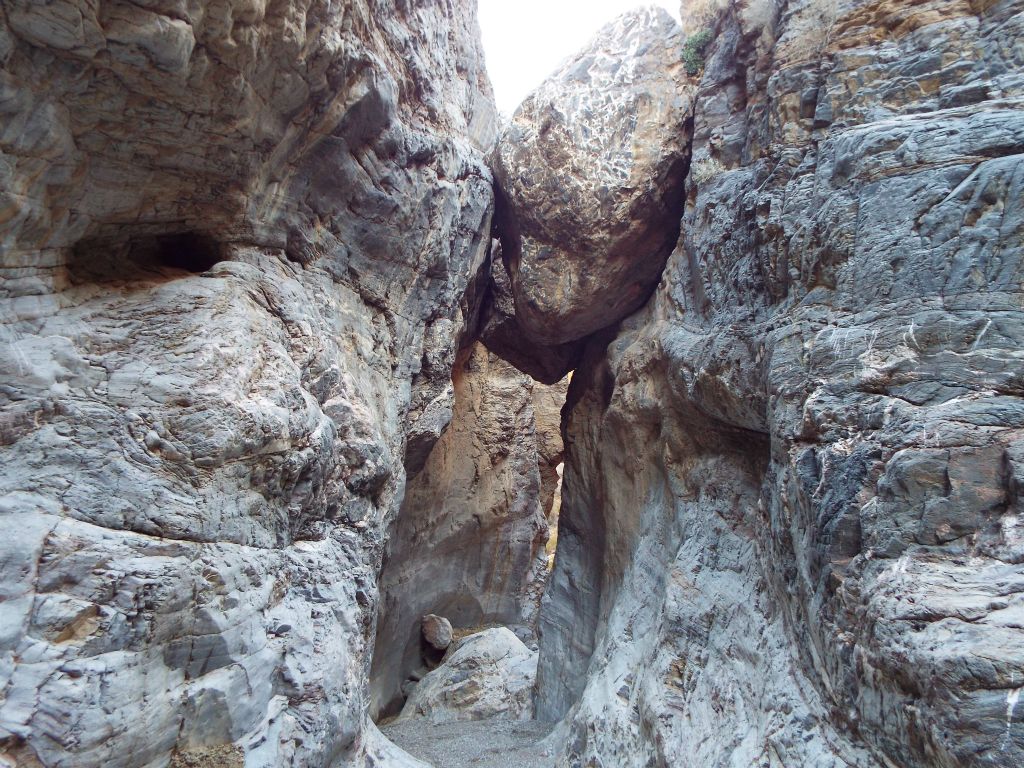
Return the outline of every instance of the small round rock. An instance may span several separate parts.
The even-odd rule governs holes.
[[[432,614],[427,614],[422,617],[421,622],[422,632],[425,640],[434,648],[442,651],[447,649],[451,643],[453,638],[453,627],[449,620],[443,617]]]

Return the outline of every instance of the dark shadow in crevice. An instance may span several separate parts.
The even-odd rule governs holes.
[[[195,231],[188,230],[168,233],[132,235],[125,238],[112,237],[87,239],[79,242],[72,251],[67,262],[68,274],[73,284],[127,281],[164,281],[206,272],[223,259],[223,249],[220,243],[208,235]]]

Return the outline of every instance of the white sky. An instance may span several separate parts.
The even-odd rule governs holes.
[[[650,5],[662,6],[678,19],[681,2],[676,0],[549,0],[478,0],[484,50],[499,109],[509,116],[522,100],[567,58],[582,48],[604,24],[630,9]]]

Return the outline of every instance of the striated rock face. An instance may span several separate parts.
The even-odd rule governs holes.
[[[503,134],[494,162],[500,189],[498,219],[515,305],[515,319],[531,341],[553,346],[574,341],[613,323],[640,307],[648,299],[676,239],[691,128],[693,86],[683,78],[682,41],[677,24],[664,10],[649,9],[628,14],[603,29],[590,47],[570,60],[519,107]]]
[[[1022,287],[1024,150],[1024,7],[1018,2],[885,2],[731,2],[716,19],[692,18],[687,33],[712,32],[695,106],[693,157],[679,239],[653,300],[618,331],[591,342],[570,386],[562,512],[555,569],[542,611],[537,709],[541,718],[568,716],[565,764],[632,766],[1015,766],[1024,762],[1024,709],[1017,705],[1024,676],[1024,538],[1019,530],[1024,391]],[[571,257],[558,254],[549,268],[571,270]]]
[[[454,371],[455,407],[451,425],[436,444],[421,472],[411,479],[390,541],[380,583],[382,602],[373,666],[372,705],[375,714],[396,713],[402,704],[402,683],[422,668],[431,655],[421,640],[421,617],[428,612],[445,616],[457,629],[491,624],[531,624],[536,612],[536,585],[544,574],[544,547],[549,530],[540,502],[539,459],[530,379],[477,343],[464,353]]]
[[[451,416],[451,365],[469,307],[461,306],[469,281],[486,261],[492,202],[491,177],[482,160],[493,144],[494,112],[479,52],[473,3],[331,2],[11,0],[0,11],[0,153],[0,323],[0,754],[22,766],[155,766],[241,752],[247,767],[397,764],[403,759],[366,724],[366,688],[376,611],[376,579],[385,532],[401,501],[407,442],[428,446]]]
[[[497,717],[504,719],[531,719],[533,710],[532,702],[537,663],[537,652],[529,649],[515,634],[505,627],[497,627],[467,636],[457,642],[439,667],[428,674],[415,686],[399,717],[399,721],[423,718],[432,723],[440,723],[463,720],[480,720]]]

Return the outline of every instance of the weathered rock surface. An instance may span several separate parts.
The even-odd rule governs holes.
[[[523,102],[504,131],[495,156],[495,173],[501,190],[497,218],[514,299],[516,320],[532,342],[557,345],[581,339],[637,310],[647,300],[676,241],[691,130],[693,85],[683,77],[682,40],[677,23],[662,9],[647,9],[628,14],[603,29],[589,48],[574,57]]]
[[[494,718],[530,720],[533,712],[533,690],[537,668],[537,652],[530,649],[506,627],[497,627],[469,635],[456,642],[442,664],[428,674],[417,684],[406,702],[398,720],[424,718],[433,723]]]
[[[549,519],[555,503],[555,496],[560,480],[558,469],[564,460],[564,446],[561,431],[561,412],[565,403],[570,379],[567,377],[561,381],[549,386],[538,384],[533,385],[532,397],[541,485],[540,501],[544,513]]]
[[[568,372],[575,368],[583,352],[584,341],[580,340],[552,345],[538,343],[527,336],[517,319],[510,278],[501,258],[503,252],[499,240],[492,243],[491,275],[481,312],[479,339],[493,352],[539,382],[549,385],[553,385],[564,379]]]
[[[464,353],[453,373],[455,404],[451,424],[430,454],[422,471],[410,480],[388,549],[380,584],[382,599],[371,685],[374,714],[395,713],[402,704],[402,683],[424,665],[425,657],[419,619],[427,612],[445,616],[457,629],[496,624],[533,623],[544,572],[544,547],[549,531],[540,502],[541,486],[531,380],[477,343]]]
[[[171,755],[243,754],[246,766],[398,765],[403,758],[367,730],[366,693],[383,537],[402,497],[406,444],[436,439],[451,413],[451,375],[467,286],[488,258],[492,180],[483,159],[493,146],[494,112],[480,56],[473,3],[335,2],[12,0],[0,8],[0,334],[0,753],[24,766],[166,766]]]
[[[1019,1],[730,2],[716,22],[697,21],[714,32],[696,99],[693,156],[680,237],[654,298],[613,337],[593,341],[570,386],[563,502],[555,570],[542,610],[537,715],[568,718],[567,765],[672,766],[1016,766],[1024,763],[1024,709],[1017,705],[1024,680],[1024,538],[1019,531],[1024,392],[1022,285],[1024,249],[1024,7]],[[556,271],[572,259],[558,253],[549,267]]]
[[[565,424],[565,475],[558,558],[542,611],[536,714],[562,721],[563,766],[1016,768],[1024,763],[1024,537],[1021,532],[1024,449],[1024,4],[1019,0],[727,0],[687,5],[684,33],[654,10],[625,16],[524,104],[494,157],[501,188],[503,254],[489,265],[495,120],[470,1],[409,3],[405,0],[10,0],[0,8],[0,762],[17,766],[159,768],[170,765],[424,767],[369,723],[368,714],[401,701],[401,685],[424,662],[419,617],[433,610],[463,625],[530,622],[542,568],[549,483],[538,469],[558,455],[531,382],[478,345],[456,356],[477,334],[523,372],[553,383],[574,367]],[[527,715],[530,661],[502,629],[516,662],[513,683],[455,655],[413,689],[424,712]],[[712,42],[703,52],[683,45],[703,32]],[[707,62],[693,79],[684,73],[695,56]]]

